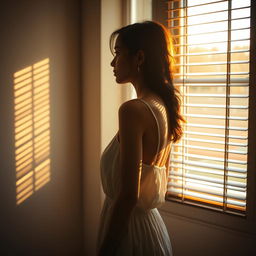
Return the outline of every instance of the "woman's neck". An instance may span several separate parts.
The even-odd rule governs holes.
[[[132,84],[136,92],[137,96],[137,98],[142,98],[147,96],[148,95],[152,94],[152,90],[149,89],[146,85],[142,79],[137,79],[137,80],[132,82]]]

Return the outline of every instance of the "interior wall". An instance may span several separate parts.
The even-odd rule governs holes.
[[[195,256],[231,256],[256,255],[255,241],[256,239],[255,235],[250,234],[229,229],[218,226],[205,223],[169,213],[166,213],[160,210],[162,216],[167,227],[173,248],[173,252],[175,256],[188,256],[186,255]]]
[[[51,0],[23,1],[14,0],[1,2],[1,17],[0,27],[1,41],[0,54],[1,58],[0,67],[0,118],[1,122],[0,129],[0,192],[1,200],[0,235],[1,233],[0,244],[1,255],[79,255],[82,249],[81,168],[81,157],[80,136],[81,132],[80,115],[80,98],[79,33],[79,1],[67,0]],[[36,75],[35,70],[38,62],[48,59],[49,83],[44,84],[49,86],[49,100],[48,127],[50,136],[49,140],[48,157],[49,164],[47,173],[49,180],[37,190],[35,184],[39,178],[37,168],[35,145],[39,143],[36,139],[35,129],[41,128],[44,124],[37,121],[37,114],[31,118],[30,134],[33,147],[31,157],[27,160],[32,161],[32,168],[28,174],[32,176],[31,195],[21,203],[17,204],[17,144],[17,135],[15,131],[17,124],[15,114],[17,102],[16,98],[14,74],[27,68],[32,68],[33,80],[26,85],[30,87],[33,108],[39,104],[35,101],[36,93],[33,89],[36,84]],[[30,114],[24,113],[28,118],[30,118]],[[28,112],[32,109],[28,108]]]
[[[83,91],[82,95],[83,101],[83,178],[84,240],[84,251],[85,255],[96,255],[96,244],[101,211],[105,195],[102,190],[100,174],[100,156],[105,148],[117,131],[118,127],[118,109],[124,98],[126,85],[117,85],[113,75],[113,69],[110,65],[112,57],[109,47],[109,38],[111,33],[122,26],[123,19],[122,15],[123,9],[123,5],[127,4],[127,1],[121,0],[94,0],[96,1],[82,0],[82,47],[83,51],[82,56],[82,83]]]
[[[101,147],[101,109],[100,66],[100,0],[91,1],[83,0],[81,9],[82,15],[82,25],[81,27],[82,39],[81,43],[82,47],[82,94],[83,136],[82,140],[83,146],[83,201],[83,209],[84,249],[85,255],[94,255],[95,253],[97,230],[99,223],[99,218],[101,207],[101,189],[99,167],[99,163]]]

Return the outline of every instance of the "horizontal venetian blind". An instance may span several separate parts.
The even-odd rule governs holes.
[[[176,65],[174,76],[174,82],[181,92],[182,98],[182,112],[187,122],[183,127],[184,135],[181,141],[173,147],[171,158],[171,165],[168,185],[167,200],[176,200],[185,203],[208,207],[226,212],[246,215],[247,169],[248,121],[250,30],[250,0],[231,0],[227,1],[205,0],[174,0],[168,2],[168,27],[173,35],[174,41]]]

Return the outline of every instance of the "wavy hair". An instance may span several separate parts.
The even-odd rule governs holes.
[[[181,122],[185,122],[185,121],[180,112],[180,105],[181,103],[178,90],[174,87],[172,74],[172,70],[174,62],[173,51],[173,43],[169,31],[164,26],[159,23],[151,21],[146,21],[141,23],[135,23],[121,28],[113,32],[110,37],[110,47],[112,54],[114,51],[114,43],[117,37],[119,37],[124,45],[128,50],[129,54],[135,54],[141,49],[144,53],[144,61],[140,68],[145,82],[148,87],[161,98],[167,107],[170,139],[174,142],[177,142],[182,136],[182,131]]]

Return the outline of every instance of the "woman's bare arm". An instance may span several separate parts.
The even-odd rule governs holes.
[[[142,160],[142,136],[144,131],[143,122],[143,116],[140,110],[141,108],[141,103],[137,100],[132,100],[124,103],[119,110],[119,129],[120,151],[120,161],[121,183],[120,192],[114,202],[113,209],[110,219],[105,238],[99,253],[99,255],[112,255],[115,251],[123,238],[127,232],[128,225],[131,213],[137,202],[139,194],[139,189]]]

